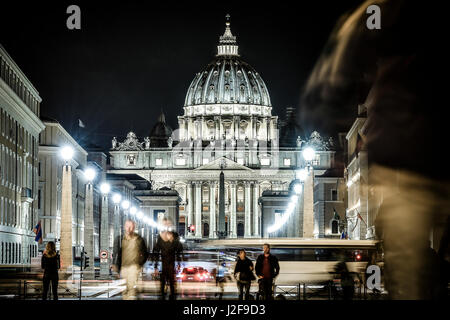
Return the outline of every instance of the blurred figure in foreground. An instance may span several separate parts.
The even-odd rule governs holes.
[[[49,286],[51,281],[52,289],[53,299],[58,301],[58,291],[57,293],[59,279],[58,275],[58,271],[60,268],[60,257],[56,250],[55,244],[53,241],[49,241],[47,244],[42,256],[41,265],[42,269],[44,269],[43,284],[43,300],[47,300]]]
[[[166,295],[165,291],[166,283],[169,283],[170,291],[169,300],[175,300],[176,295],[175,288],[175,276],[176,278],[175,258],[180,266],[181,256],[183,249],[178,233],[174,231],[171,221],[167,218],[163,218],[163,226],[166,228],[160,232],[153,250],[153,259],[156,271],[159,259],[159,255],[161,254],[162,268],[160,275],[160,283],[161,299],[164,300]]]
[[[236,278],[239,290],[239,300],[243,300],[243,291],[245,287],[245,300],[249,300],[249,293],[251,285],[251,281],[255,280],[255,277],[253,273],[253,263],[250,259],[246,257],[246,253],[244,249],[240,249],[239,252],[237,261],[235,266],[234,273],[235,278]]]
[[[258,282],[261,288],[264,293],[264,300],[272,300],[273,298],[272,291],[274,280],[278,275],[280,270],[278,259],[274,255],[270,254],[270,246],[267,242],[263,246],[264,253],[258,256],[255,267],[255,271],[258,278]]]
[[[368,155],[370,192],[381,202],[375,223],[376,235],[384,242],[385,286],[391,299],[431,299],[444,297],[431,289],[436,283],[426,269],[431,267],[441,273],[438,278],[442,286],[447,285],[448,274],[444,266],[448,257],[448,237],[443,236],[448,230],[448,219],[450,215],[450,171],[439,167],[444,164],[435,155],[447,145],[448,118],[443,116],[447,100],[448,83],[444,81],[434,81],[436,71],[449,69],[444,67],[448,59],[439,55],[447,51],[441,47],[447,38],[443,35],[445,18],[438,16],[443,13],[433,5],[403,0],[365,1],[352,13],[342,18],[331,35],[323,54],[311,74],[302,97],[301,120],[302,124],[323,122],[323,116],[336,118],[335,124],[342,125],[349,110],[361,103],[367,108],[367,120],[360,134]],[[371,14],[366,11],[372,5],[378,6],[381,17],[381,29],[368,29],[367,21]],[[437,250],[437,257],[433,258],[428,249],[432,238],[432,247]]]
[[[113,257],[113,271],[120,273],[122,277],[126,279],[126,288],[123,294],[123,300],[137,300],[137,284],[139,276],[142,271],[142,268],[148,258],[148,254],[147,247],[143,238],[139,234],[135,233],[135,222],[131,220],[127,220],[124,225],[125,233],[122,239],[120,236],[116,237],[114,244]]]
[[[342,291],[344,301],[345,300],[352,300],[355,292],[354,279],[352,273],[348,269],[346,262],[345,254],[341,253],[338,258],[338,262],[334,268],[334,272],[336,276],[340,279],[340,284]]]

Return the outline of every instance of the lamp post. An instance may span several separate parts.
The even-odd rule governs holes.
[[[128,217],[128,211],[130,207],[130,202],[128,200],[124,200],[121,202],[121,206],[123,210],[122,222],[121,225],[124,226],[125,221]],[[123,229],[122,227],[121,229]],[[122,230],[121,231],[122,233]]]
[[[85,195],[85,205],[84,228],[84,251],[86,252],[86,256],[89,257],[91,262],[84,270],[86,274],[85,279],[93,279],[95,275],[94,272],[95,271],[94,264],[94,230],[93,207],[93,181],[96,176],[96,171],[92,168],[87,168],[84,172],[85,179],[87,180]]]
[[[122,197],[120,194],[116,193],[117,194],[114,194],[112,198],[114,205],[114,238],[121,235],[122,226],[120,216],[120,204]]]
[[[101,213],[100,236],[100,276],[103,278],[107,278],[109,275],[110,264],[109,257],[110,256],[109,249],[109,225],[108,202],[108,195],[110,191],[110,185],[107,183],[101,183],[100,190],[102,194]]]
[[[73,256],[72,241],[73,237],[72,230],[72,167],[70,163],[75,151],[69,146],[64,146],[59,153],[65,162],[63,166],[62,179],[61,209],[60,245],[61,270],[69,273],[73,267]]]
[[[314,202],[313,198],[314,176],[314,171],[312,163],[315,157],[315,151],[312,147],[307,147],[303,150],[302,155],[306,163],[306,168],[301,170],[300,169],[299,178],[304,182],[304,190],[303,213],[303,238],[313,238],[315,233],[314,226]]]

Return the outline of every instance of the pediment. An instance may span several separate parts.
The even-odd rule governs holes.
[[[240,170],[253,171],[253,170],[247,167],[229,159],[224,157],[222,157],[217,159],[210,163],[204,165],[195,169],[194,170],[194,171],[205,170],[221,170],[221,165],[223,161],[225,162],[225,166],[224,171],[229,170]]]

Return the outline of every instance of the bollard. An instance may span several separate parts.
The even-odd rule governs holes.
[[[303,283],[303,294],[304,300],[307,300],[306,291],[306,283]]]

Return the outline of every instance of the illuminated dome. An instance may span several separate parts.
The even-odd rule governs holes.
[[[271,108],[270,97],[266,85],[257,71],[241,59],[238,53],[238,47],[236,43],[236,37],[232,35],[230,28],[230,22],[227,20],[225,34],[220,37],[220,42],[218,46],[218,53],[213,61],[201,72],[197,73],[188,90],[186,97],[184,107],[204,106],[204,113],[220,113],[221,108],[215,108],[211,105],[229,105],[228,108],[232,107],[235,109],[234,114],[247,114],[255,109],[264,114],[270,114]],[[239,105],[236,109],[233,105]],[[202,110],[197,107],[196,110]]]

